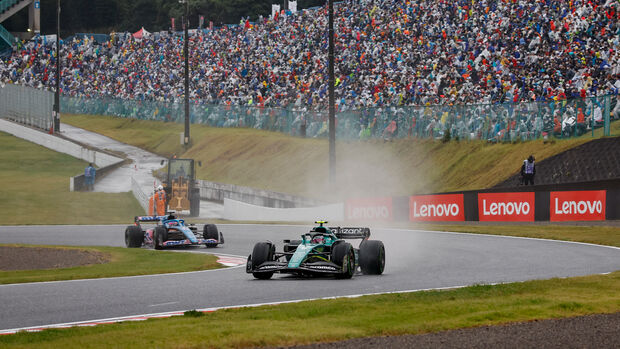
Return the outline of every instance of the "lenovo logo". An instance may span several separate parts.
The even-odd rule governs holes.
[[[434,195],[414,196],[410,197],[410,221],[464,221],[464,213],[463,194],[446,194],[444,195]]]
[[[515,215],[522,215],[522,214],[526,215],[530,213],[531,208],[529,202],[498,202],[491,202],[487,208],[487,201],[483,200],[483,216],[488,216]]]
[[[605,220],[606,191],[602,190],[600,191],[582,191],[560,192],[550,192],[550,221],[556,221],[592,220]]]
[[[482,221],[534,221],[535,215],[535,195],[532,191],[528,193],[485,193],[478,194],[479,220]]]
[[[350,220],[384,220],[382,221],[392,220],[393,216],[392,209],[392,200],[391,196],[386,198],[350,199],[352,200],[347,200],[346,209],[346,218]]]

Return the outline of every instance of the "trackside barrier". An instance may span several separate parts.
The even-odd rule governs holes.
[[[18,85],[8,84],[4,85],[0,84],[0,118],[4,118],[15,122],[44,130],[49,131],[53,124],[53,112],[54,92]]]
[[[353,199],[347,200],[344,206],[345,220],[433,222],[479,221],[500,222],[569,221],[599,221],[620,219],[620,188],[595,190],[583,190],[512,192],[471,192],[425,195],[418,195],[407,197],[392,197]],[[401,213],[408,212],[407,216]]]
[[[140,184],[135,180],[133,176],[131,178],[131,184],[132,192],[134,196],[138,201],[143,208],[145,212],[149,212],[148,207],[149,195],[144,192]]]
[[[341,203],[315,207],[301,208],[272,208],[253,205],[238,201],[224,198],[224,209],[223,218],[229,220],[260,221],[287,221],[310,222],[314,221],[319,218],[331,221],[343,221],[344,204]]]
[[[201,180],[197,180],[200,191],[200,195],[201,199],[211,201],[222,202],[226,199],[240,201],[259,206],[278,208],[311,207],[327,204],[320,201],[288,194],[235,185]]]

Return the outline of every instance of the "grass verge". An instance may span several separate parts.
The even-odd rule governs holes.
[[[10,245],[4,244],[1,246],[18,246],[89,250],[101,253],[107,257],[108,263],[87,265],[69,268],[7,271],[0,271],[0,284],[69,280],[157,274],[204,270],[220,268],[221,266],[217,261],[217,257],[209,254],[181,253],[149,250],[145,249],[131,249],[116,247],[77,247],[61,246],[57,247],[26,245]]]
[[[620,247],[620,226],[592,225],[560,225],[542,224],[538,223],[514,225],[488,224],[476,222],[471,222],[471,224],[417,224],[405,223],[401,224],[397,223],[391,224],[385,227],[395,228],[425,230],[456,232],[479,234],[501,235],[523,237],[579,242]]]
[[[63,115],[63,122],[96,132],[165,156],[177,155],[202,161],[203,166],[197,169],[198,178],[306,196],[333,199],[368,196],[384,196],[486,188],[501,182],[519,170],[523,160],[531,154],[539,161],[591,140],[590,134],[575,139],[565,140],[520,142],[513,144],[492,144],[481,141],[449,142],[445,144],[439,141],[403,139],[387,142],[381,140],[361,141],[338,141],[336,147],[337,156],[335,186],[330,188],[328,174],[328,143],[326,139],[304,139],[279,133],[249,129],[221,128],[212,128],[201,125],[192,125],[192,144],[186,151],[179,143],[179,134],[183,132],[183,124],[86,115]],[[611,134],[620,135],[620,122],[613,122]],[[597,129],[596,134],[600,136],[602,131]]]
[[[234,348],[289,345],[342,340],[359,337],[390,335],[418,334],[452,329],[540,319],[568,317],[596,313],[611,313],[620,311],[620,271],[612,274],[486,286],[475,286],[453,290],[370,296],[351,299],[324,300],[254,308],[232,309],[203,314],[192,312],[180,317],[105,325],[89,328],[76,328],[0,336],[0,345],[7,348],[20,347],[54,348],[125,347],[138,348],[163,347],[186,348],[202,347],[209,348]]]
[[[0,202],[0,210],[3,214],[2,224],[7,225],[40,224],[108,224],[132,222],[135,215],[143,214],[144,210],[131,193],[69,192],[69,178],[83,172],[88,163],[65,154],[59,153],[12,136],[0,131],[0,143],[2,147],[0,154]]]

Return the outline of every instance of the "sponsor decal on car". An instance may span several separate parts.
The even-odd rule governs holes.
[[[464,221],[464,198],[463,194],[445,194],[441,195],[429,195],[411,196],[409,204],[410,212],[409,217],[411,221]]]
[[[535,192],[513,192],[511,193],[478,193],[478,208],[480,221],[535,221]]]
[[[171,240],[163,242],[163,245],[166,246],[172,246],[183,245],[192,244],[192,242],[188,239],[184,239],[186,240]]]
[[[328,270],[333,271],[338,270],[334,267],[330,266],[314,266],[310,265],[306,267],[308,267],[313,269]]]
[[[576,191],[554,192],[550,192],[550,221],[586,221],[605,220],[606,210],[606,190],[599,190],[597,191]]]
[[[393,205],[391,197],[385,197],[381,198],[371,198],[349,199],[346,203],[346,217],[350,220],[364,220],[387,221],[391,221],[393,218]]]
[[[345,234],[357,235],[365,233],[364,232],[364,228],[341,228],[340,231],[340,233]]]

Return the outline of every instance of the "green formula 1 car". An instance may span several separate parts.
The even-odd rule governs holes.
[[[385,264],[385,251],[383,243],[378,240],[369,240],[370,229],[365,227],[325,227],[326,221],[317,221],[318,227],[313,228],[309,233],[303,234],[301,240],[284,240],[283,252],[276,252],[274,243],[267,241],[255,243],[252,254],[247,257],[246,272],[259,279],[270,279],[274,273],[288,273],[302,275],[334,275],[339,278],[347,279],[352,277],[359,266],[362,273],[379,275],[383,273]],[[361,239],[359,247],[355,248],[344,239]]]

